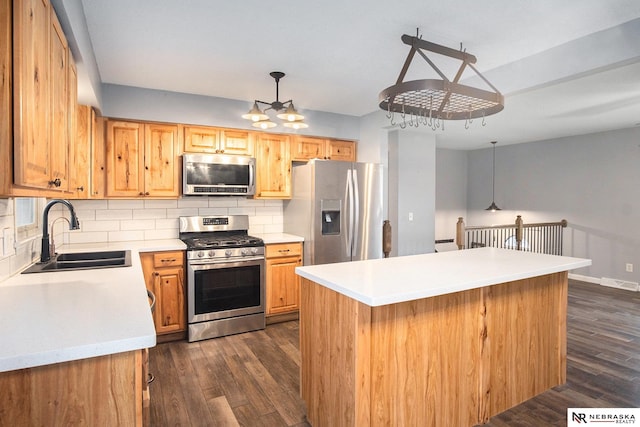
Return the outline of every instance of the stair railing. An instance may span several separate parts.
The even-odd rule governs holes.
[[[494,247],[557,255],[562,255],[563,241],[563,228],[567,228],[567,221],[537,223],[525,224],[520,214],[518,215],[514,224],[483,226],[466,226],[462,217],[459,217],[456,226],[456,244],[459,249],[467,249],[481,247]]]

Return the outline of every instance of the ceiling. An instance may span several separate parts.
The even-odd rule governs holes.
[[[420,34],[423,39],[457,49],[461,46],[479,59],[475,65],[505,96],[505,111],[486,118],[484,127],[477,119],[466,130],[463,121],[447,122],[445,130],[421,128],[423,132],[436,133],[439,146],[463,149],[485,148],[492,139],[508,144],[629,127],[640,124],[640,50],[636,39],[628,40],[613,31],[627,22],[640,29],[640,2],[636,0],[493,0],[481,2],[474,0],[405,0],[398,2],[375,0],[274,1],[254,0],[214,2],[207,0],[109,0],[81,0],[101,82],[247,101],[247,111],[253,100],[275,101],[275,83],[268,73],[275,70],[287,73],[280,83],[280,100],[293,99],[298,109],[362,116],[378,110],[378,92],[395,83],[409,48],[400,41],[401,34]],[[433,78],[429,67],[414,60],[407,78]],[[452,79],[450,61],[439,64]],[[593,40],[607,47],[588,50]],[[609,50],[605,36],[616,42]]]

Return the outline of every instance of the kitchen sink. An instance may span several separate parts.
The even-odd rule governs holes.
[[[43,263],[36,263],[21,273],[25,274],[32,273],[80,270],[125,267],[131,266],[131,250],[119,250],[116,251],[80,252],[74,253],[67,253],[59,254],[54,258],[47,262]]]

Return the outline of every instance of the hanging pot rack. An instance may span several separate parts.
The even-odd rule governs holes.
[[[502,111],[504,107],[504,97],[473,65],[477,61],[475,56],[461,50],[457,50],[426,41],[420,37],[405,35],[401,38],[403,42],[411,47],[398,78],[396,84],[385,89],[379,94],[380,108],[388,112],[388,116],[394,125],[393,113],[401,113],[404,123],[408,114],[411,126],[423,123],[430,126],[437,120],[471,120],[475,118],[485,117]],[[403,81],[410,65],[417,52],[434,70],[443,80],[427,79],[407,81]],[[424,52],[424,50],[462,61],[460,66],[454,78],[450,81],[444,74]],[[467,66],[473,70],[493,91],[486,90],[458,83]]]

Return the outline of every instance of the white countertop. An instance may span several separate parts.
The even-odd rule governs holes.
[[[539,254],[506,249],[488,248],[478,248],[465,250],[352,262],[296,267],[295,271],[298,275],[371,306],[379,306],[425,298],[558,272],[570,270],[591,265],[591,260],[587,259]]]
[[[177,239],[167,240],[69,245],[59,249],[58,253],[124,249],[131,249],[132,265],[128,267],[44,273],[17,274],[0,284],[0,372],[44,365],[152,347],[156,345],[156,334],[150,309],[138,252],[186,249],[184,243]]]
[[[304,241],[304,238],[299,236],[286,233],[251,233],[253,236],[262,238],[265,244],[289,243],[302,242]]]

